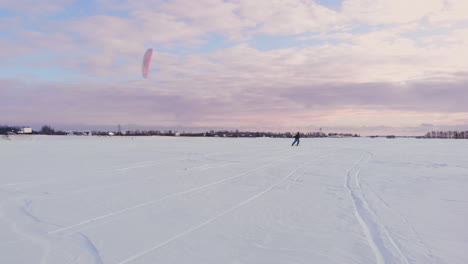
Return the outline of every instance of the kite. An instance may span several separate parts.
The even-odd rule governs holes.
[[[143,57],[142,66],[142,76],[145,78],[149,77],[148,76],[149,71],[150,67],[151,57],[152,59],[153,49],[151,48],[149,48],[145,53]]]

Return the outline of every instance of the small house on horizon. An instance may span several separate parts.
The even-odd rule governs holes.
[[[20,128],[22,129],[18,131],[18,134],[31,134],[33,132],[32,128],[28,127],[22,127],[24,128]]]

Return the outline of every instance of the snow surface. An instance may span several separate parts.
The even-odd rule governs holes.
[[[0,138],[0,264],[26,263],[60,264],[71,263],[214,263],[263,263],[267,264],[282,263],[380,263],[468,264],[468,140],[454,140],[342,138],[301,139],[300,147],[290,147],[292,139],[254,138],[250,139],[212,138],[138,137],[17,136],[10,139]]]

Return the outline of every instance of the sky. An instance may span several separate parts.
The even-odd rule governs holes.
[[[43,0],[39,6],[35,0],[0,0],[0,125],[39,126],[46,123],[57,129],[82,130],[103,127],[141,128],[236,129],[279,131],[298,131],[350,132],[365,135],[380,134],[421,135],[433,130],[468,130],[468,0],[196,0],[153,0],[143,1],[121,0]],[[142,56],[149,47],[154,49],[149,76],[146,80],[141,75]]]

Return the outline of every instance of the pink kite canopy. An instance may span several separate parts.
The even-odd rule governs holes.
[[[149,77],[148,76],[150,65],[151,60],[153,52],[153,49],[151,48],[149,48],[145,53],[143,57],[142,68],[142,76],[145,78]]]

